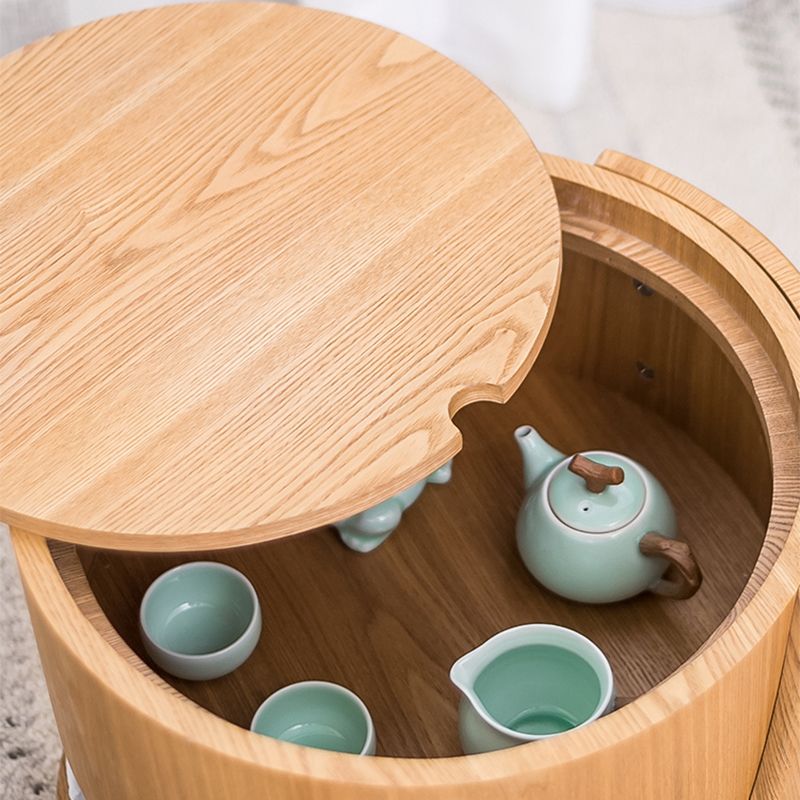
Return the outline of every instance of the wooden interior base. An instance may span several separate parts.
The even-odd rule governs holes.
[[[253,657],[234,674],[213,682],[191,683],[164,676],[174,687],[203,706],[241,726],[247,726],[255,709],[268,694],[289,682],[322,678],[346,684],[362,697],[374,716],[381,755],[433,757],[459,754],[456,717],[457,695],[447,679],[450,666],[458,657],[501,629],[528,622],[548,622],[571,626],[595,640],[611,659],[621,699],[639,696],[673,672],[707,640],[735,604],[759,554],[764,529],[749,502],[727,474],[682,431],[620,395],[572,377],[536,368],[508,405],[479,404],[463,409],[456,420],[464,435],[464,449],[455,462],[451,484],[429,487],[388,542],[368,556],[349,551],[329,529],[262,545],[203,555],[235,566],[251,578],[261,599],[265,623],[261,641]],[[555,445],[569,453],[580,448],[607,448],[626,452],[655,472],[675,499],[680,527],[705,569],[706,581],[699,594],[687,601],[671,601],[647,595],[611,606],[589,606],[565,601],[538,586],[522,566],[514,543],[515,516],[523,495],[521,463],[512,434],[515,425],[533,423]],[[193,556],[144,555],[84,550],[82,555],[89,581],[106,615],[130,646],[144,659],[136,628],[138,604],[149,582],[165,569]]]

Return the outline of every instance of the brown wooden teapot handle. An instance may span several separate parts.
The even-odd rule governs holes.
[[[639,545],[640,552],[646,556],[666,558],[674,568],[675,578],[663,578],[650,589],[656,594],[674,599],[686,599],[694,595],[700,587],[702,582],[702,573],[687,543],[665,537],[655,532],[648,532],[641,539]]]

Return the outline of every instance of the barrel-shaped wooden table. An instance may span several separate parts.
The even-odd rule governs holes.
[[[622,154],[604,152],[593,166],[538,154],[509,112],[469,75],[422,46],[372,26],[317,12],[266,5],[219,5],[146,11],[64,34],[0,61],[22,99],[37,85],[41,104],[15,104],[12,122],[35,138],[3,154],[15,171],[0,202],[12,235],[3,240],[1,371],[4,393],[0,463],[0,518],[9,523],[63,747],[88,800],[247,800],[257,794],[280,800],[507,800],[521,798],[786,799],[797,788],[797,597],[800,580],[800,277],[774,247],[737,215],[680,180]],[[535,583],[517,557],[513,532],[524,484],[512,430],[528,422],[564,453],[593,448],[624,451],[651,470],[671,494],[680,528],[705,570],[701,591],[685,602],[647,596],[603,607],[562,601]],[[619,696],[617,711],[569,734],[494,753],[462,757],[457,737],[457,694],[446,678],[452,661],[502,628],[536,620],[571,626],[595,640],[611,661]],[[167,567],[200,557],[234,565],[250,577],[264,606],[264,636],[247,664],[223,679],[192,684],[156,671],[139,641],[136,610],[148,583]],[[363,697],[376,723],[379,755],[370,759],[297,747],[246,730],[262,698],[283,684],[309,677],[342,682]],[[456,453],[451,484],[428,488],[384,546],[366,556],[347,550],[328,525],[422,477]]]
[[[151,576],[188,555],[140,555],[54,544],[16,530],[14,540],[62,736],[88,797],[159,797],[168,785],[196,798],[246,798],[257,786],[286,798],[517,797],[532,791],[549,799],[592,791],[592,798],[649,797],[747,797],[754,786],[778,692],[798,585],[797,301],[800,291],[794,271],[763,238],[724,208],[661,172],[616,154],[604,154],[596,167],[548,157],[561,208],[565,251],[563,282],[552,328],[536,366],[506,406],[478,404],[461,410],[455,420],[465,437],[452,482],[414,507],[390,542],[367,558],[355,557],[327,530],[248,548],[203,554],[247,569],[258,590],[270,598],[271,633],[240,673],[212,684],[191,684],[154,673],[144,660],[133,622],[136,604]],[[622,449],[647,464],[674,495],[682,531],[704,565],[707,580],[695,599],[678,603],[650,597],[602,608],[563,602],[535,586],[515,559],[512,521],[523,488],[510,434],[517,420],[534,420],[552,441],[567,450],[585,444]],[[610,716],[565,736],[483,756],[457,757],[455,694],[447,689],[445,669],[453,657],[500,627],[530,620],[559,621],[591,635],[611,657],[624,705]],[[298,749],[249,734],[241,727],[263,693],[306,672],[349,683],[366,699],[376,719],[380,758],[366,759]],[[795,646],[788,649],[786,684],[754,797],[782,799],[795,778],[791,712]],[[114,770],[92,757],[100,742],[98,730]],[[301,577],[314,576],[301,596],[295,591]]]

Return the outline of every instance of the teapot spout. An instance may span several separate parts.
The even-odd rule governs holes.
[[[564,459],[565,455],[548,444],[533,427],[526,425],[516,429],[514,434],[521,452],[523,460],[524,480],[526,491],[530,489],[543,478],[546,473],[559,462]]]

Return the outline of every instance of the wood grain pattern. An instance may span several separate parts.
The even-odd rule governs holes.
[[[104,20],[39,42],[0,61],[0,165],[0,431],[0,519],[53,538],[115,548],[173,550],[234,546],[293,533],[355,513],[428,474],[458,452],[462,438],[450,418],[466,402],[507,399],[528,371],[544,339],[558,282],[561,231],[552,186],[530,138],[506,107],[470,74],[438,54],[398,34],[347,17],[271,4],[171,6]]]
[[[738,243],[738,239],[747,240],[748,225],[737,226],[732,212],[707,196],[695,200],[696,206],[690,206],[659,189],[668,181],[656,178],[653,185],[634,181],[624,175],[548,155],[546,162],[553,178],[563,216],[585,219],[589,226],[608,226],[654,246],[675,261],[689,265],[710,291],[715,291],[739,313],[770,356],[795,406],[800,405],[796,378],[800,365],[800,355],[784,344],[798,335],[798,308],[776,277],[792,268],[775,248],[762,243],[758,256]],[[706,212],[715,218],[734,218],[725,228],[709,221]],[[658,176],[664,174],[652,168],[651,172]],[[767,259],[764,267],[758,257]]]
[[[748,254],[772,280],[780,293],[786,298],[791,311],[800,320],[800,273],[775,246],[751,225],[705,193],[690,184],[647,163],[614,151],[606,150],[598,158],[596,164],[602,168],[636,180],[644,185],[656,188],[703,216],[749,253]],[[797,734],[796,725],[797,711],[794,720],[776,711],[753,796],[778,800],[800,794],[800,738]],[[784,669],[790,669],[790,674],[783,679],[782,686],[793,686],[793,679],[791,674],[793,643],[790,639]],[[795,414],[799,407],[797,381],[789,380],[786,387],[794,399]],[[780,352],[773,350],[773,354],[784,375],[788,373],[787,365]],[[776,475],[776,480],[796,482],[799,471],[795,470],[782,478]],[[783,691],[779,697],[777,708],[786,709],[787,702],[792,705]]]
[[[695,186],[648,163],[627,155],[611,150],[604,150],[596,160],[595,165],[634,179],[645,185],[653,187],[679,201],[688,208],[701,214],[748,252],[759,264],[766,273],[771,276],[777,287],[786,297],[799,316],[800,314],[800,274],[797,267],[789,262],[785,256],[761,233],[748,222]]]
[[[697,654],[654,688],[607,717],[571,734],[507,751],[467,758],[356,758],[295,748],[255,736],[204,710],[149,671],[109,623],[89,589],[80,562],[61,573],[42,538],[16,529],[13,536],[59,727],[82,784],[99,797],[165,799],[164,786],[178,787],[194,800],[244,800],[260,787],[279,800],[508,800],[531,796],[546,800],[590,796],[595,800],[638,800],[645,789],[652,800],[706,798],[745,799],[752,788],[776,695],[800,573],[799,482],[796,386],[800,336],[793,307],[757,259],[701,213],[656,188],[606,170],[548,158],[562,207],[570,265],[590,276],[571,285],[566,274],[558,305],[581,309],[579,321],[557,314],[538,364],[521,389],[553,380],[548,408],[560,408],[558,385],[588,384],[619,405],[614,432],[635,442],[636,429],[623,426],[626,413],[664,427],[730,473],[730,497],[746,498],[765,537],[751,574],[739,577],[745,589]],[[457,484],[426,493],[389,545],[416,549],[406,602],[415,604],[415,592],[432,592],[431,575],[452,568],[453,580],[467,582],[458,568],[462,547],[453,547],[434,566],[426,561],[426,543],[413,534],[426,515],[453,509],[444,498]],[[412,627],[392,626],[376,616],[349,635],[416,643],[432,609],[426,604]],[[86,731],[102,731],[104,752],[117,755],[118,770],[104,770],[93,757]],[[333,537],[323,534],[260,545],[253,552],[290,546],[326,549]],[[469,538],[470,547],[489,547],[503,533],[487,518],[479,537]],[[509,407],[465,408],[456,420],[489,420]],[[86,568],[98,572],[103,559],[124,559],[123,555],[84,552]],[[463,634],[474,609],[454,618],[447,640]],[[497,438],[482,435],[466,439],[467,447],[496,447]],[[636,291],[632,277],[656,288],[648,298]],[[682,493],[681,503],[702,509],[702,497]],[[697,597],[674,606],[699,602],[715,579],[711,574]],[[369,665],[392,681],[392,664]],[[479,609],[479,625],[503,609]],[[638,360],[653,367],[650,380],[641,376]],[[724,550],[727,532],[706,544]],[[455,463],[455,481],[463,458],[469,474],[467,450]],[[751,461],[738,445],[739,438],[749,446]],[[297,593],[298,614],[305,608],[302,593]],[[424,695],[430,683],[414,686]],[[450,533],[462,543],[464,531]],[[627,276],[608,271],[608,263]]]
[[[725,301],[685,265],[651,245],[611,225],[580,216],[565,208],[561,215],[566,244],[573,254],[611,265],[630,278],[610,283],[600,270],[586,272],[586,283],[561,289],[578,295],[562,302],[579,302],[582,294],[598,298],[594,302],[610,302],[603,296],[609,292],[641,297],[642,302],[628,304],[623,315],[609,316],[601,329],[592,318],[568,329],[557,316],[540,364],[601,383],[666,417],[684,430],[731,473],[766,525],[771,515],[773,478],[782,480],[784,471],[791,476],[796,462],[771,461],[765,438],[791,441],[795,415],[788,403],[769,403],[770,394],[778,375],[761,348],[754,348],[752,333],[743,337],[740,318]],[[695,323],[694,327],[681,322],[686,315]],[[648,286],[648,292],[642,295],[639,286]],[[764,439],[764,447],[751,446]],[[724,395],[725,405],[716,401]]]
[[[800,796],[800,595],[795,606],[778,696],[763,757],[752,795],[752,800],[789,800]]]

